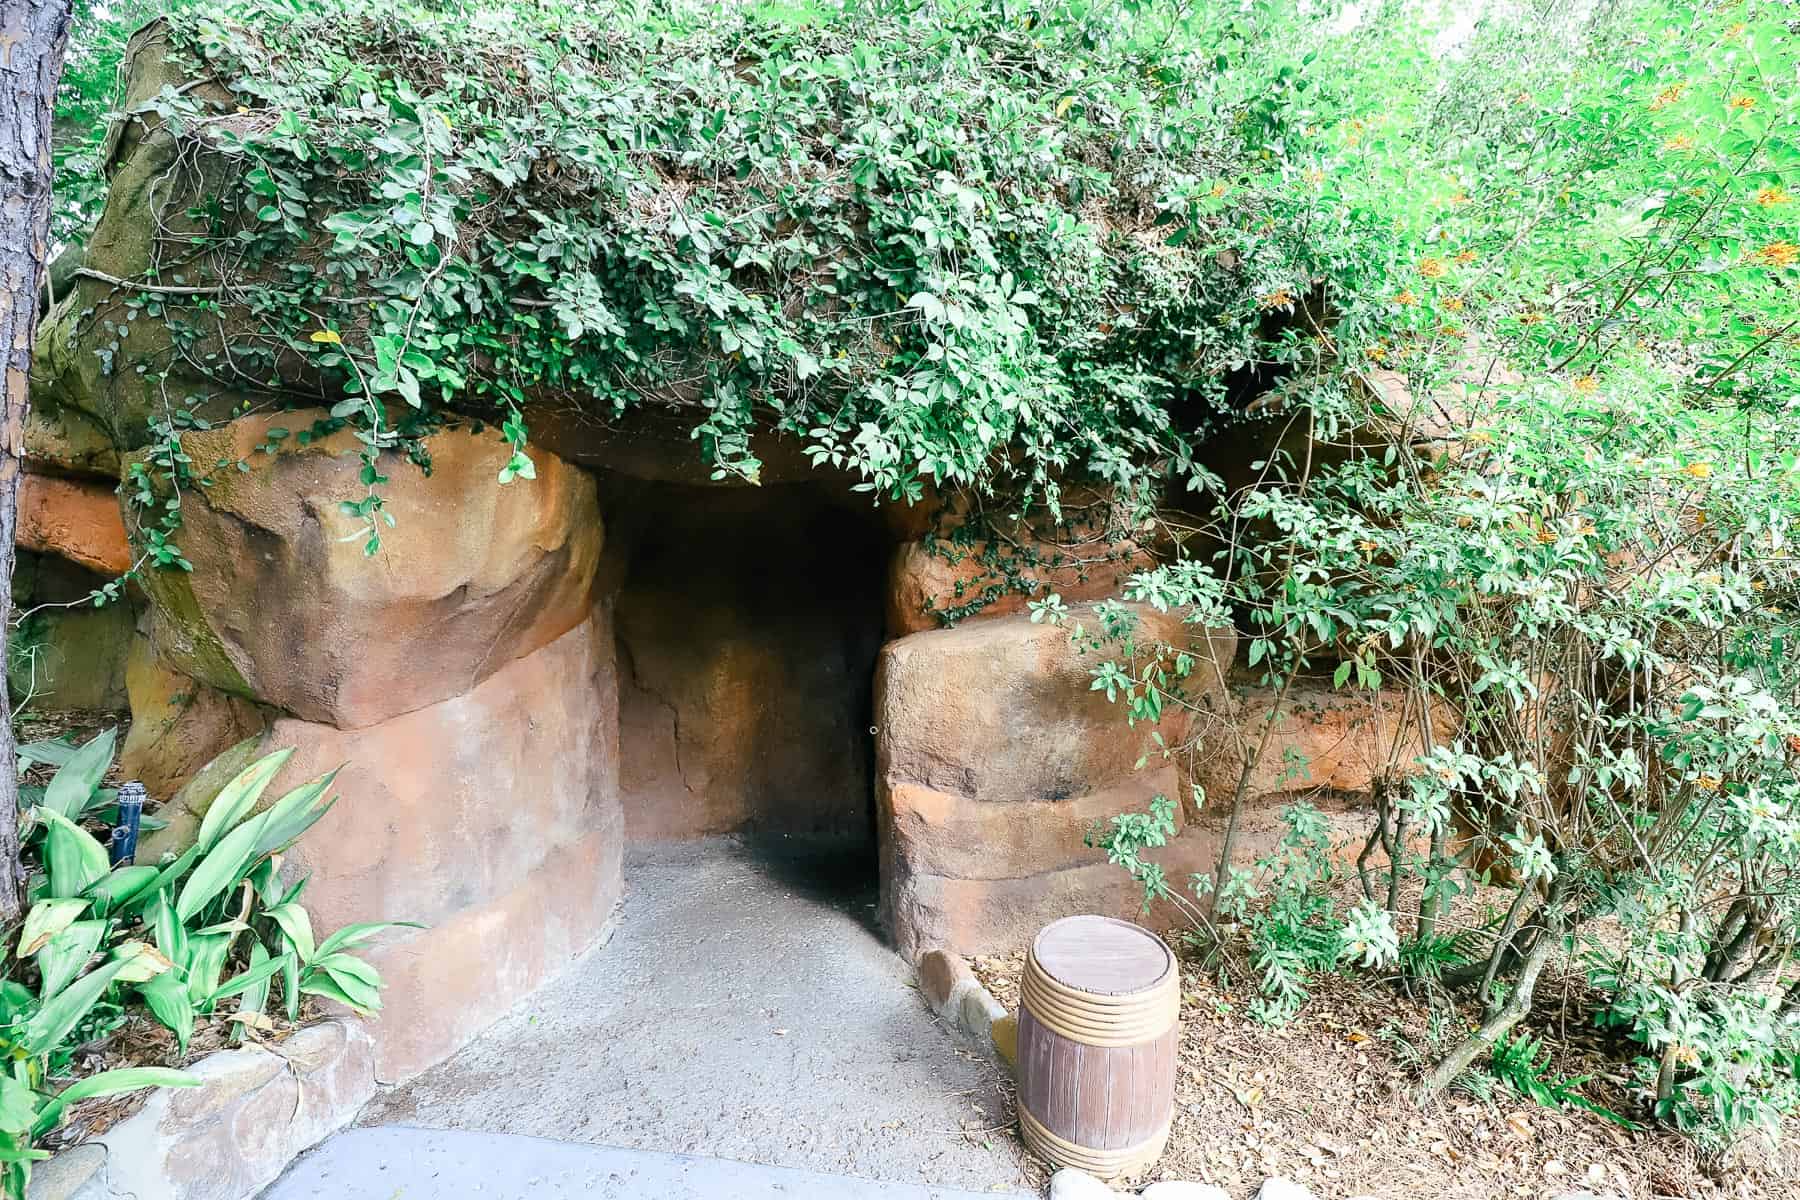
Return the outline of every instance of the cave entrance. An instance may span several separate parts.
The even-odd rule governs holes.
[[[882,592],[889,539],[867,501],[815,483],[726,487],[631,480],[610,486],[609,539],[623,535],[628,548],[614,614],[620,702],[620,786],[628,847],[639,856],[671,843],[729,836],[804,889],[841,901],[875,888],[874,758],[871,732],[873,671],[883,637]]]

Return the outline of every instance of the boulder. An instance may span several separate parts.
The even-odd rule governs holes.
[[[133,720],[121,750],[120,767],[123,776],[143,782],[152,798],[168,802],[204,768],[235,744],[259,735],[268,723],[264,713],[252,702],[202,684],[164,664],[147,636],[134,636],[124,666],[124,683]]]
[[[385,977],[382,1020],[373,1025],[382,1080],[403,1079],[447,1056],[601,934],[621,893],[622,822],[617,787],[616,694],[609,623],[585,621],[549,645],[505,665],[467,693],[360,729],[346,730],[293,718],[276,719],[261,739],[232,750],[231,768],[278,748],[293,748],[294,755],[266,792],[268,802],[304,781],[338,767],[333,808],[286,854],[285,874],[309,879],[302,898],[320,936],[354,921],[413,920],[429,927],[385,934],[370,955]],[[147,856],[175,850],[188,839],[231,770],[209,770],[163,812],[171,827],[145,843]]]
[[[253,1195],[278,1176],[293,1158],[349,1123],[376,1092],[372,1040],[359,1021],[329,1021],[300,1030],[281,1042],[214,1052],[186,1068],[199,1082],[194,1088],[151,1090],[140,1110],[102,1132],[90,1145],[99,1151],[106,1185],[78,1195],[169,1200],[234,1200]]]
[[[1125,709],[1091,687],[1093,670],[1107,655],[1074,643],[1069,630],[1012,615],[908,636],[884,647],[875,682],[878,823],[882,833],[883,909],[902,954],[911,957],[923,945],[968,954],[1010,949],[1048,920],[1080,911],[1133,911],[1140,897],[1136,884],[1083,841],[1092,825],[1122,811],[1142,810],[1156,793],[1178,798],[1185,782],[1173,758],[1165,758],[1151,734],[1175,747],[1186,730],[1185,713],[1172,709],[1159,725],[1127,724]],[[1146,607],[1132,607],[1140,648],[1163,644],[1190,646],[1200,666],[1190,677],[1195,700],[1223,709],[1221,664],[1228,663],[1235,642],[1228,631],[1197,629]],[[1094,610],[1076,608],[1069,622],[1095,628]]]
[[[287,855],[294,876],[310,875],[304,899],[321,930],[357,921],[389,919],[437,923],[478,899],[510,891],[533,874],[553,849],[616,822],[616,753],[606,731],[613,718],[611,645],[586,621],[549,646],[512,662],[466,694],[355,731],[281,716],[246,747],[228,750],[225,771],[280,748],[294,755],[266,792],[265,801],[337,767],[334,808]],[[196,828],[219,789],[186,788],[161,814],[174,830]],[[164,836],[148,845],[152,852],[180,849],[186,840]]]
[[[1051,1178],[1048,1194],[1049,1200],[1117,1200],[1120,1194],[1103,1182],[1087,1173],[1074,1168],[1064,1168],[1057,1171]]]
[[[189,364],[217,360],[229,343],[216,319],[189,322],[191,343],[176,354],[167,322],[155,309],[135,304],[143,293],[106,280],[145,278],[170,252],[157,244],[159,234],[176,244],[175,257],[184,258],[185,234],[197,227],[188,210],[199,197],[225,192],[242,169],[241,157],[218,155],[203,138],[180,144],[151,102],[170,88],[216,114],[231,112],[239,102],[222,82],[208,74],[195,78],[183,56],[170,52],[168,23],[158,20],[137,31],[125,49],[119,111],[131,115],[111,124],[101,158],[108,180],[106,205],[86,244],[82,267],[40,325],[32,362],[33,408],[75,410],[102,432],[110,446],[132,450],[151,440],[151,425],[176,403],[199,416],[218,420],[267,402],[202,379],[203,371],[182,369]],[[202,267],[191,263],[161,272],[160,284],[206,286]],[[175,168],[181,159],[198,174],[183,178]]]
[[[358,520],[340,511],[340,504],[365,496],[356,438],[347,430],[305,442],[289,435],[271,452],[271,430],[307,430],[318,413],[252,416],[182,438],[197,470],[214,469],[211,485],[187,492],[178,542],[194,569],[150,571],[143,582],[152,602],[151,635],[168,666],[214,688],[272,705],[303,719],[350,730],[465,693],[505,664],[554,640],[586,619],[603,535],[592,478],[543,451],[536,455],[536,479],[500,486],[495,480],[510,451],[498,437],[448,429],[426,439],[431,474],[393,456],[383,456],[381,493],[398,524],[382,531],[380,552],[367,557]]]
[[[36,552],[60,556],[102,576],[118,576],[129,570],[133,560],[116,497],[116,485],[27,472],[20,478],[15,539],[17,546]]]

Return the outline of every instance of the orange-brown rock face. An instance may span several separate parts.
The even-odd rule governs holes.
[[[1080,911],[1128,909],[1134,884],[1082,840],[1093,822],[1145,806],[1156,793],[1178,798],[1183,779],[1150,739],[1157,730],[1171,747],[1180,741],[1187,722],[1173,714],[1159,727],[1126,724],[1124,709],[1091,688],[1091,672],[1103,656],[1072,646],[1069,631],[1013,615],[912,635],[884,647],[876,680],[877,796],[881,827],[884,908],[900,951],[909,958],[925,946],[978,954],[1016,945],[1047,920]],[[1183,644],[1205,644],[1205,633],[1146,608],[1136,608],[1142,637]],[[1229,662],[1231,636],[1216,631],[1208,655]],[[1216,694],[1201,670],[1196,687]],[[1093,620],[1090,612],[1077,608],[1071,620]]]
[[[132,556],[112,483],[27,473],[20,480],[18,500],[16,542],[22,548],[61,556],[102,576],[118,576],[131,568]]]
[[[1266,748],[1251,774],[1246,793],[1248,808],[1268,807],[1288,797],[1364,796],[1383,771],[1403,770],[1423,748],[1415,719],[1396,704],[1381,704],[1365,690],[1336,691],[1323,681],[1297,683],[1291,688]],[[1219,813],[1230,803],[1245,754],[1261,736],[1277,692],[1268,686],[1242,688],[1241,712],[1234,727],[1215,727],[1195,741],[1194,778],[1205,788],[1208,809]],[[1451,729],[1444,713],[1433,723],[1442,737]]]
[[[352,437],[347,431],[298,448],[291,437],[273,454],[258,452],[271,427],[305,429],[312,417],[299,413],[244,419],[183,439],[196,464],[248,460],[250,471],[220,470],[216,482],[185,497],[180,545],[193,564],[192,572],[157,571],[145,577],[152,602],[152,636],[168,664],[203,683],[272,705],[305,719],[354,729],[463,693],[512,660],[551,642],[588,617],[602,532],[592,479],[546,452],[536,454],[537,479],[503,486],[495,482],[509,451],[496,437],[451,430],[427,439],[433,472],[390,460],[382,493],[398,524],[382,531],[380,554],[367,558],[357,519],[340,512],[340,504],[366,495]]]
[[[320,937],[348,923],[371,920],[418,921],[427,928],[395,931],[372,943],[368,956],[384,976],[382,1019],[373,1026],[380,1080],[404,1079],[445,1058],[602,934],[622,893],[622,821],[617,792],[618,744],[610,625],[604,610],[546,646],[505,665],[467,693],[352,731],[289,717],[276,719],[245,760],[286,747],[295,753],[268,791],[270,800],[306,780],[338,767],[333,809],[288,853],[284,875],[309,879],[302,897]],[[201,795],[192,810],[164,812],[173,830],[192,830],[213,796]]]

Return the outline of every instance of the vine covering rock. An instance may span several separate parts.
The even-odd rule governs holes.
[[[748,6],[701,14],[516,9],[448,17],[359,1],[239,22],[218,11],[189,13],[145,29],[134,42],[129,116],[111,146],[111,198],[73,302],[51,332],[51,401],[87,410],[130,448],[179,427],[281,399],[330,404],[331,421],[356,426],[367,448],[371,546],[382,521],[375,452],[416,441],[449,413],[494,421],[516,450],[502,480],[533,473],[524,445],[533,415],[562,408],[606,421],[646,407],[682,414],[718,476],[759,477],[750,431],[769,426],[801,439],[815,462],[857,469],[869,489],[916,499],[924,481],[982,486],[1001,473],[1053,501],[1059,480],[1076,473],[1142,491],[1164,469],[1190,470],[1193,438],[1221,408],[1232,370],[1257,359],[1266,321],[1230,252],[1172,231],[1183,195],[1212,186],[1271,126],[1248,109],[1222,124],[1213,61],[1153,18],[1043,22],[1024,9],[988,5],[920,20],[903,4],[833,13]],[[78,361],[77,344],[98,344],[97,363]]]

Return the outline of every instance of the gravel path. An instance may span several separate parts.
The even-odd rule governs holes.
[[[775,855],[726,840],[641,850],[627,861],[628,896],[617,933],[449,1061],[375,1100],[360,1122],[519,1134],[601,1145],[723,1158],[870,1179],[984,1190],[1025,1184],[1005,1121],[1002,1078],[987,1057],[973,1053],[931,1017],[905,965],[872,931],[875,899],[872,863]]]

